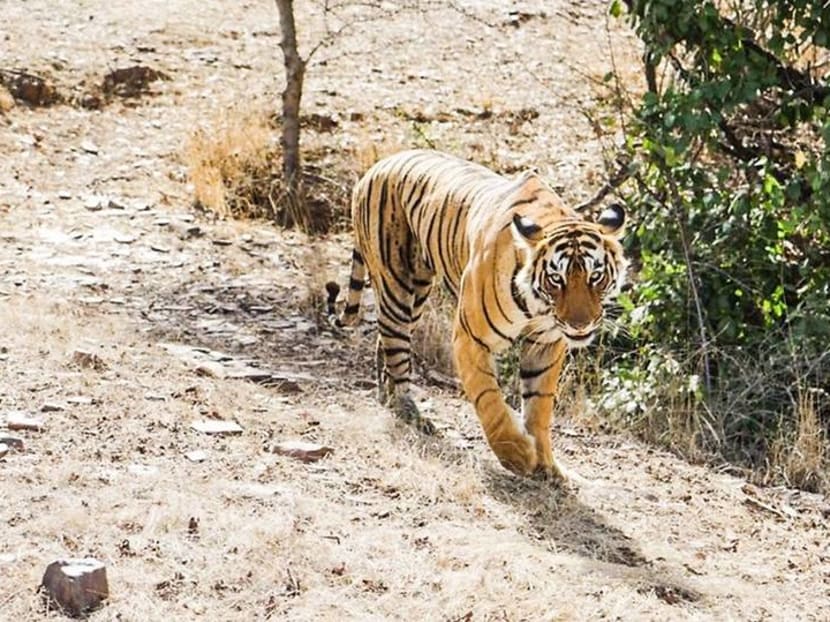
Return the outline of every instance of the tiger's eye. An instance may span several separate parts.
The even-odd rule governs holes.
[[[548,282],[555,288],[562,288],[564,285],[564,280],[562,276],[558,272],[548,273],[547,278]]]

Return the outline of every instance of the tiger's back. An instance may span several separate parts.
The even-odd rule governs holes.
[[[509,181],[482,166],[435,151],[414,150],[399,153],[376,163],[356,185],[352,200],[352,216],[357,244],[365,259],[375,260],[384,267],[399,266],[401,270],[425,269],[442,280],[456,295],[469,250],[466,227],[470,210],[476,200],[503,192]]]

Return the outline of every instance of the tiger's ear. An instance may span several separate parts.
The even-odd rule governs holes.
[[[623,235],[626,217],[625,211],[621,204],[616,203],[607,207],[600,215],[596,222],[601,228],[604,234],[618,238]]]
[[[526,217],[516,214],[513,218],[511,230],[518,245],[527,248],[533,246],[542,239],[542,228],[530,219]]]

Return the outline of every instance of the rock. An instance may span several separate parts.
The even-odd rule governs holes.
[[[90,141],[81,141],[80,146],[81,150],[87,153],[94,154],[98,154],[99,150],[98,146],[94,143]]]
[[[228,367],[227,374],[227,378],[245,380],[256,383],[267,383],[271,381],[272,373],[269,371],[252,367],[247,365],[240,365],[242,364]]]
[[[65,410],[65,406],[63,404],[56,402],[45,402],[41,407],[40,411],[45,413],[54,412],[59,412]]]
[[[40,431],[45,428],[43,421],[29,416],[24,411],[9,411],[6,416],[6,424],[9,430],[17,430]]]
[[[196,366],[195,371],[197,375],[221,379],[227,377],[228,374],[225,366],[218,362],[212,361],[204,361]]]
[[[90,195],[92,196],[87,196],[84,200],[84,206],[87,210],[92,211],[100,211],[103,207],[107,199],[94,195]]]
[[[103,563],[93,558],[58,560],[53,562],[47,567],[42,580],[41,586],[54,602],[70,616],[79,617],[89,611],[98,607],[109,595],[106,569]]]
[[[207,452],[200,450],[193,450],[186,453],[185,456],[188,460],[192,462],[199,463],[207,460],[208,456]]]
[[[93,401],[91,397],[85,396],[71,396],[66,398],[67,403],[75,405],[92,405]]]
[[[9,453],[10,449],[5,443],[0,442],[0,458],[4,457]]]
[[[300,460],[305,463],[310,463],[318,461],[333,452],[332,448],[309,442],[294,440],[292,441],[282,441],[272,446],[269,450],[273,453],[290,457]]]
[[[72,362],[79,367],[86,368],[90,368],[99,371],[103,370],[106,366],[103,360],[100,356],[95,353],[86,350],[78,349],[73,352],[72,357]]]
[[[137,238],[133,235],[129,234],[122,234],[120,233],[113,236],[114,241],[121,244],[131,244],[135,242]]]
[[[12,71],[0,70],[0,82],[15,99],[22,101],[34,107],[47,106],[60,102],[62,98],[53,84],[45,78],[20,71]]]
[[[24,451],[25,447],[24,442],[21,438],[15,436],[11,436],[5,435],[0,434],[0,442],[8,448],[16,451],[20,452]]]
[[[149,84],[155,81],[171,79],[168,75],[160,71],[147,66],[138,65],[127,67],[119,68],[109,72],[105,75],[101,86],[104,93],[125,97],[135,97],[148,92]]]
[[[228,421],[212,419],[200,420],[191,423],[191,428],[203,433],[213,435],[237,435],[243,433],[243,428],[233,421]]]

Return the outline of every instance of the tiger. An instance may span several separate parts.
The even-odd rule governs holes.
[[[533,169],[509,179],[479,164],[434,150],[408,150],[385,158],[374,164],[354,186],[351,203],[354,244],[348,290],[341,314],[335,314],[339,285],[328,282],[328,310],[338,327],[356,324],[367,274],[376,300],[378,337],[376,350],[379,400],[390,406],[399,417],[427,433],[435,433],[434,423],[420,413],[411,394],[411,333],[435,284],[440,282],[457,300],[452,329],[453,361],[466,398],[473,405],[487,441],[502,466],[518,474],[567,481],[553,457],[550,428],[560,375],[568,350],[591,344],[603,322],[604,310],[625,285],[627,265],[621,241],[627,214],[619,203],[609,206],[593,221],[566,205]],[[521,414],[509,407],[499,386],[495,356],[520,341]]]

